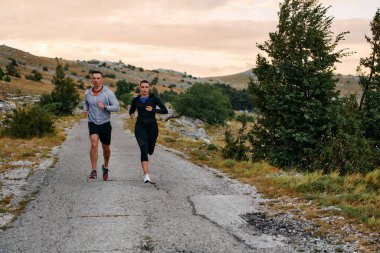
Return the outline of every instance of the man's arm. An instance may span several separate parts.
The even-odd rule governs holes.
[[[89,104],[87,100],[87,92],[86,90],[85,95],[83,107],[83,114],[86,116],[88,116],[89,108]]]
[[[109,104],[110,105],[106,105],[106,110],[112,112],[118,112],[120,109],[119,103],[114,93],[113,92],[109,92],[109,98],[108,96]]]

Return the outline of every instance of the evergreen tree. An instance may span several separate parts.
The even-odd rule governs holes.
[[[359,76],[359,82],[363,89],[363,93],[361,98],[359,110],[361,110],[364,116],[365,136],[371,141],[375,153],[378,158],[376,163],[380,164],[380,131],[379,133],[380,125],[380,7],[376,13],[371,23],[372,38],[365,36],[365,38],[370,45],[372,50],[369,57],[361,58],[358,68]]]
[[[41,99],[40,103],[47,106],[51,110],[57,115],[64,115],[71,114],[73,110],[79,102],[80,100],[79,94],[75,86],[75,82],[70,78],[66,77],[64,67],[58,62],[56,69],[56,74],[53,78],[53,83],[55,86],[51,94],[44,94]]]
[[[347,54],[344,50],[335,51],[339,41],[343,40],[345,33],[340,33],[334,38],[331,26],[333,18],[327,16],[328,8],[324,7],[315,0],[286,0],[280,5],[279,22],[276,31],[269,34],[270,39],[257,47],[266,53],[268,57],[257,55],[257,67],[253,71],[258,78],[258,82],[250,81],[250,89],[257,100],[255,104],[258,108],[259,113],[257,123],[252,129],[250,141],[253,147],[253,156],[254,160],[266,159],[277,165],[286,166],[297,166],[307,168],[312,164],[313,157],[321,152],[321,145],[325,142],[332,127],[335,117],[333,107],[338,98],[338,94],[335,90],[336,81],[333,77],[334,64]]]

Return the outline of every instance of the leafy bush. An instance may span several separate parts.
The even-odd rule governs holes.
[[[110,78],[115,79],[116,77],[116,75],[112,73],[108,73],[103,76],[106,78]]]
[[[338,171],[342,174],[359,173],[365,173],[373,169],[374,169],[374,159],[376,159],[371,148],[370,142],[365,138],[362,124],[361,116],[358,112],[358,105],[355,96],[352,96],[336,102],[336,106],[332,107],[330,112],[335,118],[329,133],[326,136],[318,145],[318,148],[314,151],[316,155],[312,157],[312,161],[307,161],[311,166],[323,169],[324,172]]]
[[[236,120],[244,124],[248,123],[249,122],[254,122],[254,118],[253,116],[246,113],[241,113],[243,114],[239,114],[236,118]]]
[[[115,94],[118,99],[124,94],[132,92],[134,88],[138,86],[137,84],[131,82],[127,82],[127,81],[123,79],[116,82],[116,90]]]
[[[30,75],[26,75],[25,78],[29,80],[37,81],[41,81],[42,77],[42,74],[36,70],[32,70],[32,74]]]
[[[226,159],[228,160],[225,160],[224,166],[229,168],[235,165],[235,161],[230,159]]]
[[[19,72],[18,71],[16,67],[18,66],[17,62],[14,60],[16,59],[10,58],[10,62],[6,66],[6,72],[8,76],[21,77]]]
[[[40,137],[50,133],[54,133],[54,129],[53,120],[51,114],[42,107],[35,105],[27,107],[20,107],[16,109],[10,117],[5,124],[6,126],[5,133],[10,136],[18,138],[25,138]]]
[[[5,75],[3,79],[5,82],[11,82],[11,79],[9,75]]]
[[[150,91],[150,93],[155,95],[158,96],[159,95],[158,91],[156,87],[153,87]]]
[[[175,92],[170,90],[171,91],[163,91],[163,92],[159,94],[159,96],[161,99],[163,103],[171,103],[178,95],[179,94]]]
[[[133,95],[130,93],[124,93],[126,94],[122,94],[119,99],[124,105],[124,107],[126,107],[131,104],[131,103],[133,99]]]
[[[99,62],[98,60],[90,60],[88,61],[87,62],[87,63],[96,65],[100,63]]]
[[[158,77],[156,76],[150,83],[151,86],[153,86],[157,84],[158,82]]]
[[[217,88],[211,85],[198,83],[194,85],[185,92],[181,94],[172,102],[173,106],[178,114],[201,120],[206,122],[209,124],[220,124],[224,123],[229,116],[233,115],[233,113],[229,99]]]
[[[239,130],[238,136],[235,138],[232,134],[230,130],[228,128],[225,132],[225,141],[226,145],[222,150],[222,154],[223,158],[228,159],[226,158],[237,160],[237,161],[241,161],[248,160],[248,158],[247,154],[249,150],[249,148],[246,143],[248,138],[246,134],[244,133],[246,129],[246,125],[244,123],[243,125]]]
[[[222,92],[224,94],[229,97],[233,110],[245,110],[252,111],[253,109],[253,96],[247,90],[247,89],[242,90],[238,90],[228,85],[221,83],[216,83],[212,85],[214,85],[219,88]]]
[[[219,149],[218,148],[215,144],[209,144],[207,147],[207,149],[211,151],[215,151]]]

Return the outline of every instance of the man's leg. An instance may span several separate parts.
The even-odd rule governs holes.
[[[103,151],[104,163],[104,167],[107,168],[108,168],[108,165],[110,157],[110,153],[111,153],[110,149],[110,145],[108,145],[102,144]]]
[[[99,136],[96,134],[92,134],[90,137],[91,142],[90,155],[91,162],[92,168],[93,170],[97,170],[98,151]]]

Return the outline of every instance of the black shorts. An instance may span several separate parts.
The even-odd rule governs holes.
[[[98,135],[101,142],[105,145],[110,145],[111,139],[111,133],[112,127],[109,121],[103,124],[99,125],[96,124],[92,122],[88,122],[89,133],[91,137],[92,134],[96,134]]]

